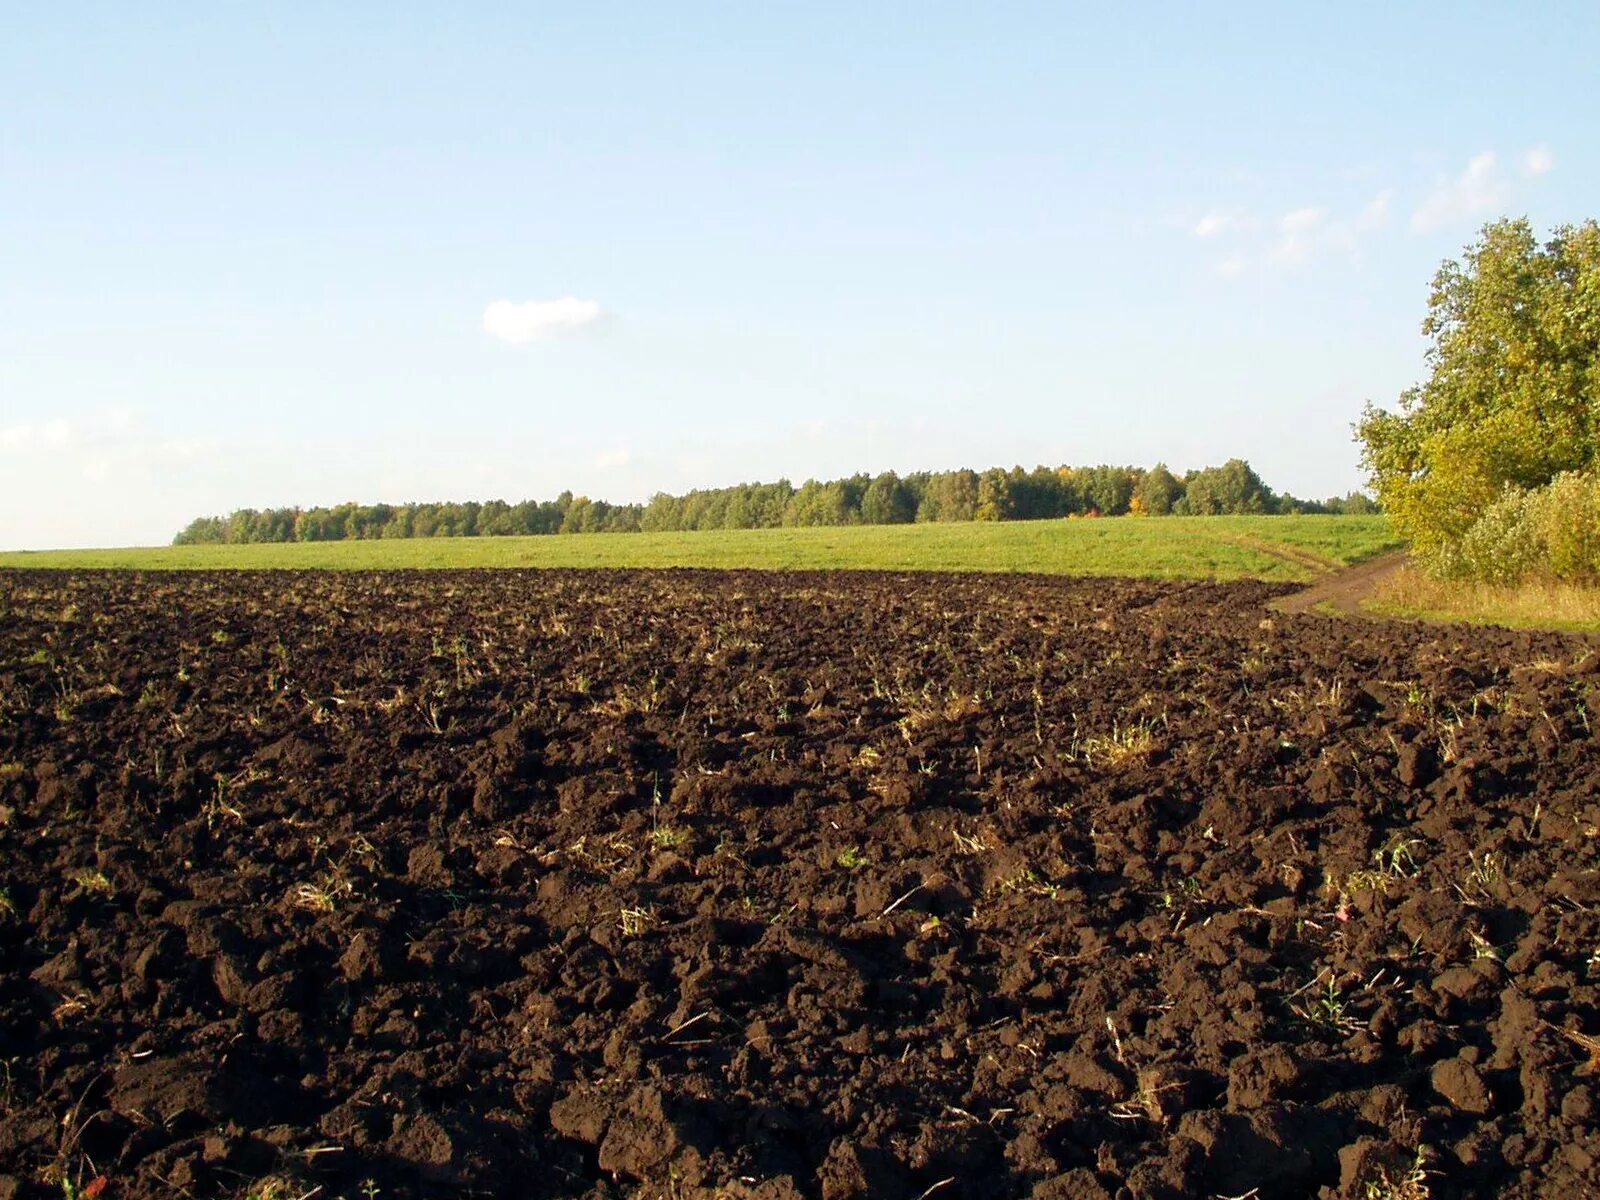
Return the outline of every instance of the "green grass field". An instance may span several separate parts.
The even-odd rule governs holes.
[[[864,569],[1019,572],[1171,578],[1261,579],[1298,582],[1400,546],[1383,517],[1284,517],[1115,518],[1087,520],[845,527],[650,534],[606,534],[503,538],[460,538],[0,553],[0,567],[76,569],[371,569],[510,567],[678,567],[792,569]]]

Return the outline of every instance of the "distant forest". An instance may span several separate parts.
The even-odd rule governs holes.
[[[1161,464],[1149,469],[1111,466],[973,470],[852,476],[828,481],[809,480],[797,488],[786,480],[693,491],[683,495],[655,494],[646,504],[614,504],[565,492],[552,501],[379,504],[305,508],[241,509],[228,516],[197,518],[174,538],[175,544],[227,544],[389,538],[538,535],[564,533],[665,531],[1044,519],[1124,515],[1365,514],[1379,509],[1361,492],[1314,502],[1272,492],[1244,460],[1235,460],[1178,477]]]

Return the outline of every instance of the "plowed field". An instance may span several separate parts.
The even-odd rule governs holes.
[[[1595,1073],[1600,1062],[1599,653],[1579,639],[1272,615],[1264,605],[1284,587],[999,577],[657,572],[128,575],[6,572],[0,585],[0,1197],[527,1197],[846,1198],[1571,1197],[1600,1192]]]

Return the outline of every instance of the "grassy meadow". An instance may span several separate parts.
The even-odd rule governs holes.
[[[1262,579],[1297,583],[1400,546],[1383,517],[1325,516],[1233,516],[1225,517],[1107,518],[1080,520],[795,528],[675,533],[640,533],[419,539],[0,552],[0,568],[183,570],[214,569],[344,569],[681,567],[783,569],[853,569],[1018,572],[1184,579]]]

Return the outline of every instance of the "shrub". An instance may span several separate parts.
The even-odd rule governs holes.
[[[1568,472],[1557,476],[1541,496],[1543,531],[1550,573],[1562,581],[1592,583],[1600,581],[1600,475]]]
[[[1509,488],[1472,523],[1458,541],[1441,543],[1430,549],[1431,565],[1443,574],[1460,576],[1498,584],[1517,583],[1543,566],[1548,557],[1544,536],[1543,492]]]
[[[1458,540],[1430,546],[1424,561],[1438,573],[1509,586],[1536,577],[1571,583],[1600,583],[1600,477],[1593,473],[1567,472],[1557,475],[1548,486],[1530,490],[1510,487],[1484,509]]]

